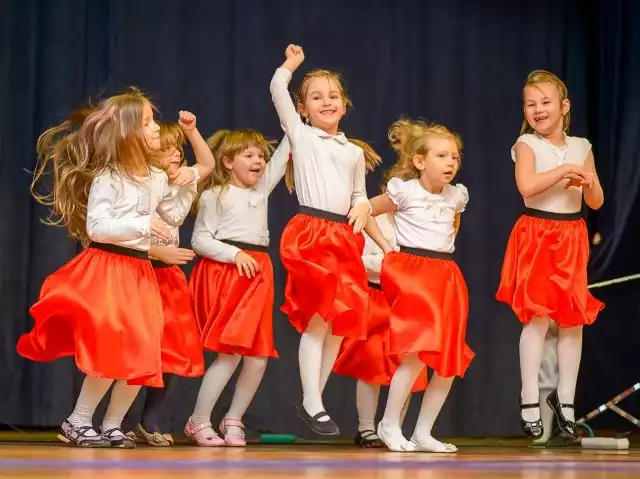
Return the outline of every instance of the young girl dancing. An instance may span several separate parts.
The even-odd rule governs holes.
[[[185,427],[185,434],[200,446],[245,446],[243,416],[258,388],[266,368],[268,357],[278,358],[273,342],[272,312],[274,297],[273,268],[268,254],[269,234],[267,211],[269,195],[283,176],[289,156],[288,141],[284,140],[268,162],[271,146],[260,133],[250,130],[224,130],[216,133],[207,141],[217,161],[211,180],[205,183],[198,204],[198,212],[191,243],[194,250],[200,256],[190,278],[189,286],[204,348],[219,354],[205,374],[194,410]],[[242,358],[243,366],[237,381],[231,405],[219,428],[225,439],[220,438],[212,429],[211,414],[215,405]]]
[[[157,212],[152,220],[167,228],[171,236],[170,240],[152,235],[149,253],[161,293],[164,316],[164,328],[162,338],[162,365],[164,388],[146,388],[145,401],[140,422],[136,425],[133,437],[152,446],[166,447],[173,444],[173,438],[168,434],[162,434],[158,417],[174,375],[189,377],[203,376],[205,370],[199,331],[192,309],[186,278],[179,265],[185,264],[195,256],[192,250],[179,248],[179,228],[165,224]],[[214,164],[213,154],[197,129],[195,116],[191,112],[181,111],[178,124],[160,124],[160,138],[161,146],[159,156],[160,165],[169,177],[174,177],[185,162],[183,146],[186,138],[190,141],[195,155],[200,181],[204,180],[212,171]]]
[[[179,190],[169,188],[167,174],[149,165],[150,153],[159,148],[159,126],[154,122],[152,105],[142,94],[134,91],[107,99],[89,113],[78,130],[71,119],[43,133],[38,142],[39,164],[33,177],[32,192],[38,201],[52,207],[53,214],[60,217],[52,223],[64,225],[72,237],[89,247],[45,280],[38,301],[29,310],[35,321],[33,330],[19,339],[16,350],[24,357],[37,361],[51,361],[60,357],[73,356],[79,369],[87,374],[74,411],[62,425],[60,440],[84,447],[134,447],[136,443],[122,433],[121,422],[142,385],[163,386],[160,347],[163,328],[162,304],[156,279],[147,254],[152,233],[169,238],[164,229],[153,225],[151,219],[156,210],[167,223],[176,226],[182,223],[196,194],[197,171],[183,168],[178,172],[178,183],[190,182]],[[112,384],[117,379],[99,434],[93,428],[92,420],[95,409]],[[40,195],[34,190],[49,164],[53,167],[53,191],[48,195]]]
[[[538,378],[545,337],[550,319],[559,326],[557,349],[559,365],[559,380],[557,389],[547,397],[547,402],[554,412],[559,427],[566,436],[574,437],[574,397],[581,356],[582,326],[593,323],[604,305],[593,297],[587,289],[587,265],[589,254],[589,243],[586,225],[581,216],[582,198],[594,210],[599,209],[604,201],[603,192],[597,176],[591,145],[587,139],[567,136],[570,120],[570,104],[566,86],[556,75],[545,71],[534,71],[528,77],[523,90],[524,120],[520,137],[512,149],[517,186],[524,200],[526,211],[516,222],[509,239],[496,298],[510,306],[523,325],[520,341],[521,393],[521,427],[526,435],[535,439],[542,437],[544,432],[540,416]]]
[[[451,257],[461,215],[468,201],[468,193],[463,185],[450,185],[459,168],[462,143],[458,136],[441,125],[430,125],[417,121],[399,120],[389,130],[390,145],[398,152],[399,159],[388,175],[387,192],[371,200],[374,215],[393,212],[395,230],[400,252],[394,252],[371,217],[367,222],[366,231],[386,254],[382,265],[381,278],[382,288],[390,306],[390,354],[405,356],[392,378],[385,412],[377,430],[378,435],[391,451],[456,452],[455,446],[439,442],[430,435],[433,425],[449,393],[454,376],[463,376],[474,355],[465,342],[468,308],[468,293],[462,273]],[[411,442],[403,437],[400,425],[401,411],[413,384],[425,365],[435,370],[424,396],[420,412]]]
[[[303,48],[290,44],[286,50],[286,60],[273,76],[270,87],[273,101],[283,129],[291,144],[296,191],[301,213],[294,216],[282,233],[280,251],[282,263],[287,272],[283,310],[296,330],[302,333],[299,349],[299,364],[304,400],[296,405],[297,413],[315,433],[326,435],[339,435],[339,429],[326,412],[322,402],[322,391],[332,369],[344,336],[364,339],[366,334],[367,280],[361,257],[365,241],[360,233],[370,211],[365,185],[365,155],[362,148],[350,141],[337,129],[349,102],[339,76],[326,70],[312,71],[303,78],[295,106],[287,88],[292,74],[304,60]]]
[[[356,395],[356,406],[358,417],[358,431],[354,441],[359,447],[385,447],[377,436],[374,422],[379,400],[380,386],[388,386],[394,373],[402,361],[402,356],[389,354],[391,347],[389,321],[390,307],[380,287],[380,274],[384,253],[380,247],[367,235],[365,235],[365,245],[362,257],[368,275],[369,285],[369,297],[367,323],[367,339],[363,340],[348,338],[342,343],[339,355],[333,369],[336,373],[357,378]],[[393,215],[390,213],[381,215],[375,218],[382,235],[394,251],[398,249],[393,226]],[[412,391],[421,391],[426,388],[426,368],[418,377]],[[410,398],[409,394],[401,415],[401,424],[407,411]]]

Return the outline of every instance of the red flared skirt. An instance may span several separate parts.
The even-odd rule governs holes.
[[[364,246],[364,238],[362,234],[356,235],[349,224],[306,214],[296,214],[285,227],[281,237],[280,252],[283,265],[287,272],[284,303],[281,309],[288,317],[292,325],[301,333],[306,330],[311,319],[316,313],[332,325],[332,331],[334,335],[364,339],[366,335],[366,320],[368,297],[367,277],[361,257]]]
[[[417,353],[420,360],[433,369],[442,377],[463,376],[475,354],[465,342],[468,313],[468,292],[462,273],[454,261],[401,252],[392,252],[386,255],[382,265],[381,282],[386,297],[390,306],[390,353],[400,355]]]
[[[39,299],[29,310],[36,323],[31,331],[20,338],[17,344],[17,352],[24,357],[36,361],[49,361],[73,355],[78,368],[88,375],[127,381],[131,384],[162,387],[161,342],[163,330],[162,302],[155,274],[149,260],[88,247],[60,269],[46,278],[42,286]]]
[[[162,267],[154,267],[162,301],[164,324],[161,347],[162,372],[185,377],[195,377],[202,376],[205,371],[200,333],[191,304],[186,277],[178,265]]]
[[[258,262],[260,272],[253,278],[239,275],[236,264],[218,262],[203,258],[199,258],[189,279],[189,287],[195,314],[201,333],[201,342],[205,349],[225,354],[237,354],[248,356],[279,357],[273,342],[273,318],[274,284],[272,263],[267,253],[243,250]]]
[[[346,338],[342,343],[339,355],[334,366],[333,371],[339,374],[352,377],[365,382],[385,386],[389,385],[395,372],[402,361],[403,355],[391,354],[390,347],[390,331],[389,322],[390,310],[389,305],[382,291],[374,287],[369,287],[369,295],[367,324],[367,339],[363,340],[352,338]],[[426,368],[420,374],[413,387],[412,391],[423,391],[427,385],[427,373]]]
[[[587,287],[587,266],[589,255],[589,245],[587,229],[583,219],[571,220],[545,219],[523,214],[517,221],[510,236],[503,264],[500,283],[496,296],[497,300],[509,305],[523,325],[529,323],[533,317],[549,317],[561,327],[573,327],[593,323],[604,304],[593,297]]]

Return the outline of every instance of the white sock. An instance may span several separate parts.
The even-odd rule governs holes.
[[[417,442],[426,447],[434,452],[446,452],[448,446],[432,437],[432,428],[443,406],[450,391],[454,378],[452,377],[441,377],[434,373],[424,394],[420,411],[413,436]]]
[[[242,369],[235,386],[235,389],[230,407],[226,417],[230,419],[237,419],[241,421],[255,394],[260,384],[265,372],[268,358],[264,357],[244,357]],[[228,426],[228,433],[235,435],[243,435],[243,431],[238,426]]]
[[[541,318],[533,317],[531,322],[524,326],[521,335],[519,347],[520,353],[520,364],[522,388],[521,393],[521,400],[522,404],[528,404],[537,403],[539,399],[538,379],[542,357],[545,338],[549,323],[549,318]],[[540,412],[539,408],[530,408],[521,410],[521,417],[526,421],[535,421],[540,419]]]
[[[336,336],[332,334],[332,327],[330,323],[324,340],[320,374],[320,393],[322,394],[328,381],[328,379],[333,369],[334,365],[339,353],[341,344],[344,338],[340,336]]]
[[[568,328],[560,328],[558,335],[557,349],[559,370],[558,394],[559,402],[564,403],[573,404],[575,399],[575,393],[581,358],[582,342],[582,326]],[[562,413],[569,421],[575,421],[575,413],[573,408],[562,408]]]
[[[419,360],[417,354],[412,354],[405,357],[403,361],[396,371],[391,382],[385,411],[380,426],[384,431],[385,435],[394,443],[401,444],[407,441],[402,434],[400,421],[401,421],[402,410],[418,375],[424,367],[424,363]]]
[[[375,434],[376,429],[374,423],[379,398],[380,386],[376,384],[372,384],[361,381],[358,381],[356,388],[356,406],[359,424],[358,425],[358,430],[361,434],[365,431],[374,432]],[[368,439],[374,440],[377,436],[370,435]]]
[[[299,365],[303,395],[303,406],[307,413],[312,417],[325,409],[322,401],[320,385],[320,380],[324,341],[328,331],[328,325],[319,315],[315,314],[311,319],[306,331],[301,336],[299,347]],[[318,420],[321,422],[329,420],[326,416]]]
[[[191,417],[192,424],[203,424],[211,421],[211,415],[215,405],[239,363],[241,356],[236,354],[232,355],[218,354],[217,358],[208,369],[203,379],[198,395],[195,407]],[[206,436],[211,436],[216,433],[210,428],[205,428],[202,433]]]
[[[102,399],[106,394],[113,381],[112,379],[92,377],[88,375],[84,379],[80,394],[77,401],[73,412],[66,420],[75,427],[83,427],[87,426],[93,428],[93,424],[92,420],[96,409]],[[86,437],[97,436],[96,432],[87,431]]]
[[[117,380],[112,391],[110,401],[102,423],[102,431],[104,432],[114,428],[120,428],[124,417],[133,403],[142,386],[128,385],[125,380]],[[117,437],[123,435],[115,432],[108,437]]]

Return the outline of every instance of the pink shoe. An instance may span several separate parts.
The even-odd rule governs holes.
[[[227,446],[236,447],[246,447],[246,441],[244,435],[244,425],[241,420],[229,418],[225,417],[220,424],[219,428],[220,432],[224,435],[224,440]],[[232,426],[241,428],[243,434],[227,434],[227,428]]]
[[[185,427],[184,432],[187,437],[195,441],[199,447],[218,447],[225,446],[226,442],[213,432],[213,435],[206,435],[202,431],[209,427],[213,430],[211,422],[208,422],[200,424],[194,424],[190,416]]]

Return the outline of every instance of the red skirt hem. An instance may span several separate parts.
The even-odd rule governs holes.
[[[390,353],[390,334],[389,319],[390,309],[388,303],[381,290],[369,287],[369,293],[368,314],[367,319],[367,339],[361,340],[347,337],[343,342],[333,370],[337,374],[355,378],[366,383],[384,386],[389,386],[393,376],[403,359],[403,355],[394,355]],[[424,390],[427,385],[426,367],[420,374],[411,391],[416,392]]]
[[[354,234],[352,226],[304,214],[298,214],[287,224],[281,236],[280,251],[281,259],[287,274],[285,289],[285,301],[281,308],[282,312],[287,315],[291,324],[298,332],[303,333],[307,328],[312,317],[317,314],[331,324],[333,335],[363,339],[366,337],[367,287],[367,279],[361,256],[364,246],[364,236]]]
[[[500,283],[495,296],[497,300],[510,306],[521,323],[527,324],[535,317],[549,317],[562,328],[581,326],[592,324],[596,319],[599,312],[604,308],[604,304],[592,296],[588,289],[587,266],[589,255],[589,245],[587,229],[583,220],[569,221],[544,219],[523,215],[518,219],[511,233],[505,254]]]
[[[91,248],[87,248],[61,268],[46,278],[42,286],[39,299],[29,310],[35,322],[33,329],[20,337],[16,347],[18,353],[25,358],[42,362],[49,362],[59,358],[73,356],[78,369],[90,375],[118,380],[125,380],[131,384],[159,387],[163,386],[160,347],[163,325],[162,306],[157,282],[150,261]]]
[[[164,327],[161,345],[162,372],[184,377],[199,377],[205,374],[205,368],[200,333],[192,307],[186,278],[179,266],[175,265],[170,267],[154,268],[159,287],[163,307]]]
[[[204,258],[199,258],[189,279],[189,289],[194,307],[195,316],[201,332],[201,343],[204,349],[224,354],[239,354],[243,356],[279,357],[274,345],[273,336],[273,320],[274,284],[272,263],[267,253],[251,251],[244,251],[258,262],[260,272],[253,278],[240,276],[235,264],[217,262]]]
[[[418,354],[419,359],[434,370],[440,377],[464,376],[475,354],[466,343],[466,332],[468,316],[468,292],[462,273],[455,262],[398,252],[393,252],[386,255],[382,265],[381,280],[383,290],[390,306],[390,353],[399,355]]]

